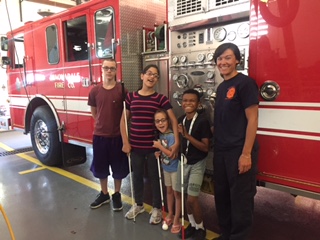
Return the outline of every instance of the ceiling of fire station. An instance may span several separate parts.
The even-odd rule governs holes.
[[[43,4],[54,6],[56,7],[69,8],[78,4],[89,1],[90,0],[19,0],[22,1],[26,1],[38,3]]]

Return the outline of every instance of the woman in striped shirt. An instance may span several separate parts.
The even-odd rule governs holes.
[[[126,97],[126,114],[128,121],[130,118],[130,133],[127,137],[124,114],[122,117],[121,124],[121,133],[123,141],[123,147],[122,149],[125,153],[130,154],[133,173],[133,182],[135,203],[125,215],[126,219],[133,219],[139,214],[145,211],[143,204],[144,183],[143,179],[144,175],[145,164],[147,164],[148,175],[152,185],[152,204],[153,208],[151,212],[150,224],[157,224],[161,222],[161,200],[157,161],[154,154],[157,149],[153,147],[153,141],[155,137],[154,113],[161,108],[167,110],[175,136],[175,143],[172,147],[173,151],[171,158],[175,158],[178,156],[179,142],[179,138],[177,128],[177,120],[173,112],[172,107],[167,97],[161,94],[156,92],[154,88],[159,79],[159,68],[155,65],[148,65],[143,70],[141,74],[142,88],[137,91],[128,93]]]

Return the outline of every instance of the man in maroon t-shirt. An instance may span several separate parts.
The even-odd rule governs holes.
[[[100,179],[101,191],[95,200],[90,206],[93,209],[100,207],[102,205],[110,202],[110,196],[108,190],[108,177],[110,174],[110,166],[112,170],[112,176],[114,179],[114,194],[112,195],[113,207],[114,212],[122,210],[122,204],[120,191],[122,180],[129,174],[129,167],[126,154],[122,150],[122,140],[120,132],[120,121],[123,109],[123,95],[122,91],[126,91],[122,87],[120,83],[117,83],[115,79],[117,67],[115,59],[107,59],[102,62],[103,80],[103,84],[95,86],[89,93],[88,104],[91,108],[92,117],[94,118],[93,149],[93,157],[92,164],[90,169],[95,177]]]

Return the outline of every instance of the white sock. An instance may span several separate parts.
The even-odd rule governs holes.
[[[196,223],[194,219],[193,214],[188,214],[188,218],[190,223],[192,227],[195,227],[196,225]]]
[[[196,222],[196,227],[197,231],[199,229],[204,229],[203,222],[202,222],[198,224]]]

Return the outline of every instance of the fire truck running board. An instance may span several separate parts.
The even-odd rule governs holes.
[[[311,192],[309,191],[291,187],[273,183],[261,181],[258,181],[257,186],[260,186],[280,191],[289,193],[294,196],[301,196],[311,198],[318,200],[320,200],[320,194],[318,193]]]

